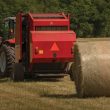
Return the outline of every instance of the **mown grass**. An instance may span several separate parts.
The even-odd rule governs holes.
[[[103,97],[97,98],[89,98],[81,99],[76,97],[76,93],[74,83],[70,81],[69,77],[65,77],[65,78],[58,81],[53,80],[49,81],[50,80],[36,81],[29,81],[14,83],[6,79],[4,79],[0,80],[0,110],[110,110],[110,98]]]

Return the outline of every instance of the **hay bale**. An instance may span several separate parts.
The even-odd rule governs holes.
[[[105,41],[101,40],[103,41],[95,41],[77,42],[74,48],[75,56],[74,69],[75,83],[77,92],[79,97],[92,96],[110,96],[110,39],[109,41]]]

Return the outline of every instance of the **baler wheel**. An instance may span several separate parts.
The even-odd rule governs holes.
[[[18,81],[16,82],[20,81],[23,81],[24,79],[24,69],[22,63],[15,63],[13,66],[13,72],[11,76],[11,77],[13,81]]]
[[[110,96],[110,39],[107,40],[107,39],[94,40],[88,39],[90,40],[82,41],[78,41],[75,46],[74,49],[74,68],[74,73],[75,77],[74,77],[76,88],[77,93],[79,97],[87,97],[106,96]]]
[[[13,69],[13,65],[15,62],[15,56],[14,51],[14,47],[11,47],[5,44],[3,44],[0,49],[0,76],[5,77],[11,76],[9,75],[12,73]]]
[[[73,81],[74,81],[75,76],[74,71],[74,62],[71,66],[69,73],[70,77],[70,80]]]

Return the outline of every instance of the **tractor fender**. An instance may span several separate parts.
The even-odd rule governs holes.
[[[7,42],[11,44],[15,44],[15,38],[13,38],[11,39],[5,40],[4,43]]]
[[[3,42],[3,39],[0,43],[0,47],[4,44],[12,46],[15,46],[15,38],[11,39],[5,40]]]

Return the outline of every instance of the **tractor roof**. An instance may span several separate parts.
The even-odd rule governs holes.
[[[5,21],[12,20],[16,21],[16,17],[8,17],[3,20]]]

